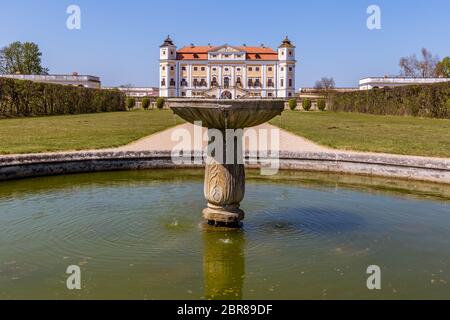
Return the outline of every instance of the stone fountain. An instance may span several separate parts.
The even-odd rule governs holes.
[[[244,218],[244,211],[240,209],[240,203],[244,199],[245,189],[245,170],[243,161],[238,161],[243,158],[243,150],[237,146],[242,146],[242,141],[235,141],[231,143],[226,137],[237,130],[261,125],[284,112],[285,104],[284,100],[207,100],[169,99],[169,105],[173,112],[185,120],[193,124],[201,122],[202,126],[209,129],[215,129],[222,132],[223,142],[223,157],[217,159],[214,155],[210,155],[206,162],[204,191],[208,206],[203,212],[203,217],[210,224],[217,226],[238,227]],[[213,144],[216,137],[209,132],[209,145]],[[234,160],[226,162],[222,159],[228,159],[231,153]],[[232,139],[243,139],[237,133]]]

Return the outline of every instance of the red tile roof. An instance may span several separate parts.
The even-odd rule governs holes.
[[[208,52],[215,50],[218,46],[187,46],[177,51],[177,60],[208,60]],[[241,50],[247,53],[247,60],[278,61],[278,53],[271,48],[263,47],[235,47],[236,49]]]

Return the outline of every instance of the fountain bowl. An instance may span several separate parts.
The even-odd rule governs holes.
[[[201,122],[203,127],[220,130],[229,129],[241,129],[248,128],[260,125],[269,121],[275,117],[282,114],[285,108],[285,100],[277,99],[272,99],[258,100],[252,99],[228,100],[206,99],[169,99],[168,104],[174,113],[190,123]]]

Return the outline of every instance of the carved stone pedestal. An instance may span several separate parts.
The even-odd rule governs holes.
[[[245,191],[245,169],[242,158],[242,137],[234,137],[241,140],[234,143],[229,144],[223,131],[223,158],[212,157],[207,160],[205,172],[205,180],[204,189],[205,197],[208,202],[208,206],[203,212],[203,216],[211,225],[223,225],[231,227],[239,227],[240,223],[244,218],[244,211],[240,209],[240,202],[244,199]],[[223,164],[230,152],[234,160],[232,164]],[[210,136],[210,147],[212,142]]]

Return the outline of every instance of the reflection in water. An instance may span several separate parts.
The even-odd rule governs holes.
[[[245,233],[241,230],[232,230],[217,228],[204,224],[203,236],[204,242],[204,256],[203,260],[204,278],[204,294],[206,299],[223,300],[238,300],[242,299],[242,292],[245,275],[245,258],[244,254],[245,242]]]

